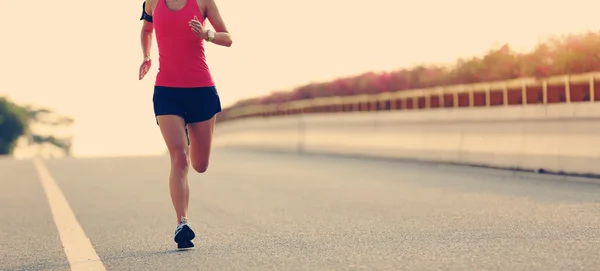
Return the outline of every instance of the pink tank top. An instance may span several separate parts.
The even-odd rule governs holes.
[[[189,25],[189,21],[196,16],[201,23],[205,26],[205,19],[199,8],[196,0],[187,0],[185,5],[181,10],[175,11],[170,10],[167,6],[165,0],[159,0],[153,13],[153,24],[155,29],[157,44],[159,55],[159,66],[155,84],[156,86],[177,87],[196,87],[213,86],[214,84],[209,68],[206,62],[204,46],[204,40],[195,36]]]

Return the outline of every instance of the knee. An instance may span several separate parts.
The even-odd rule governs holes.
[[[207,171],[208,167],[208,162],[194,162],[192,165],[193,168],[196,172],[201,173],[205,173]]]
[[[169,151],[171,158],[172,167],[178,170],[185,171],[188,169],[189,165],[188,159],[188,155],[185,149],[186,148],[175,148],[171,150],[169,150]]]

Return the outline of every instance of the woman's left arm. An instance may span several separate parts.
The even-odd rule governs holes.
[[[206,15],[211,24],[215,29],[214,35],[209,41],[215,44],[227,47],[230,47],[232,44],[232,39],[230,34],[228,31],[215,2],[217,0],[207,0]],[[211,35],[212,33],[208,34]]]

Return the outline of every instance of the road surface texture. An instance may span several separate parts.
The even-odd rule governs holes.
[[[351,158],[269,153],[215,149],[208,173],[191,175],[190,219],[197,234],[195,250],[178,251],[172,240],[176,219],[172,210],[167,183],[169,161],[167,156],[44,160],[43,164],[64,196],[76,219],[70,222],[67,215],[53,216],[49,197],[56,198],[56,193],[46,191],[34,161],[0,160],[0,270],[75,270],[79,262],[69,263],[65,247],[81,246],[68,253],[84,253],[87,237],[105,270],[465,270],[598,270],[600,266],[600,184],[485,169]],[[79,225],[83,231],[81,236],[71,229],[62,232],[76,241],[61,241],[60,225]]]

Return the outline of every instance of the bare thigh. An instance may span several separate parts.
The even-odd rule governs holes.
[[[187,152],[187,140],[185,128],[185,124],[184,120],[180,116],[172,115],[160,115],[162,116],[157,116],[157,118],[161,132],[168,149],[172,156],[175,154],[178,155],[185,155]]]
[[[188,124],[188,129],[190,141],[191,162],[193,167],[197,172],[202,173],[206,171],[208,167],[210,157],[212,140],[213,133],[216,115],[209,120],[195,123]]]

